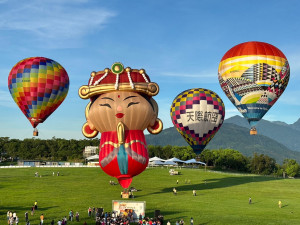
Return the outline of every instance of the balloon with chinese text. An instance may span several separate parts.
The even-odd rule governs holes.
[[[174,125],[177,130],[193,149],[196,154],[200,154],[201,152],[214,136],[220,128],[224,120],[225,112],[225,108],[222,99],[214,92],[210,90],[202,88],[195,88],[184,91],[177,96],[173,101],[170,112],[171,119]]]

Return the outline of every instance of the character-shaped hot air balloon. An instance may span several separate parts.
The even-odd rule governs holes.
[[[159,88],[157,84],[151,82],[149,77],[143,69],[139,70],[128,68],[125,69],[121,63],[114,63],[110,69],[105,69],[104,71],[92,72],[88,84],[79,88],[79,96],[84,99],[90,99],[90,103],[87,106],[85,112],[87,123],[84,124],[82,131],[85,136],[91,138],[96,136],[99,132],[101,133],[99,159],[100,165],[104,172],[111,176],[116,177],[123,188],[129,187],[133,177],[144,171],[148,163],[148,156],[147,147],[143,130],[147,128],[150,133],[154,134],[159,133],[162,129],[162,122],[157,118],[158,112],[158,105],[152,97],[159,93]]]
[[[60,64],[53,60],[43,57],[31,57],[20,61],[11,70],[8,77],[8,87],[13,99],[35,129],[34,132],[34,136],[38,135],[36,127],[38,124],[43,122],[58,108],[65,98],[68,92],[69,84],[69,78],[67,72]]]
[[[239,111],[248,121],[251,127],[250,134],[254,136],[257,132],[255,126],[258,121],[262,118],[278,99],[285,89],[289,80],[290,70],[288,62],[284,54],[277,48],[267,43],[253,41],[240,44],[233,47],[224,55],[220,62],[218,74],[220,84],[226,95]]]
[[[225,112],[225,108],[223,102],[219,96],[215,93],[207,89],[199,88],[195,88],[184,91],[177,96],[173,101],[170,112],[172,122],[177,130],[183,137],[193,149],[196,154],[200,154],[205,147],[214,136],[221,126],[224,120]]]

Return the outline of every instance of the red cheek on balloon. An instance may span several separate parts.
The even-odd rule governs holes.
[[[120,95],[118,95],[118,98],[120,98]]]

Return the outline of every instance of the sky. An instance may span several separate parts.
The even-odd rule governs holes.
[[[41,56],[55,60],[65,68],[70,78],[69,92],[64,102],[46,121],[38,126],[40,139],[58,138],[75,139],[84,139],[80,129],[85,122],[84,110],[88,102],[77,95],[79,87],[87,84],[92,71],[99,71],[111,66],[115,62],[121,62],[126,67],[145,69],[151,80],[159,85],[161,91],[154,98],[159,104],[159,117],[163,122],[165,128],[173,126],[169,113],[172,101],[180,92],[192,88],[207,88],[217,93],[223,100],[226,110],[225,119],[240,114],[223,92],[218,81],[218,66],[223,55],[231,48],[240,43],[250,41],[260,41],[269,43],[280,49],[288,59],[292,71],[288,86],[280,98],[263,118],[272,121],[281,121],[291,124],[300,119],[300,90],[297,85],[300,81],[300,0],[291,0],[287,2],[276,0],[254,0],[250,1],[242,0],[177,0],[125,0],[69,0],[33,1],[0,0],[0,136],[21,139],[32,138],[32,126],[12,99],[7,86],[7,78],[10,71],[17,62],[28,57]]]

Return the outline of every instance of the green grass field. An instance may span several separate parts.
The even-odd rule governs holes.
[[[198,169],[180,169],[181,175],[169,176],[167,168],[148,168],[140,175],[133,179],[132,186],[139,190],[135,195],[135,201],[146,201],[146,216],[153,217],[156,209],[161,210],[161,214],[174,225],[176,220],[183,218],[188,225],[190,217],[194,217],[194,224],[262,224],[300,224],[300,180],[294,179],[280,179],[269,177],[250,175],[245,175],[211,172]],[[109,182],[112,178],[102,172],[101,168],[26,168],[16,169],[0,169],[0,224],[6,224],[6,214],[7,210],[16,211],[20,219],[20,225],[25,224],[24,213],[28,211],[31,225],[39,225],[39,217],[42,212],[45,216],[45,224],[49,224],[52,219],[56,221],[67,215],[71,209],[80,213],[80,222],[71,222],[67,224],[82,224],[86,220],[88,224],[96,224],[89,218],[87,213],[88,207],[103,207],[105,211],[112,211],[112,200],[120,200],[120,193],[122,189],[120,185],[111,186]],[[36,199],[39,207],[34,216],[30,216],[30,209]],[[175,197],[172,192],[173,187],[176,187],[178,193]],[[36,170],[43,177],[33,177]],[[52,176],[52,172],[60,172],[61,176]],[[282,200],[283,208],[278,207],[278,200]],[[197,196],[192,195],[192,189],[197,190]],[[247,203],[250,196],[252,200],[252,204]],[[184,180],[190,180],[191,184],[186,184]],[[178,178],[180,184],[175,184]]]

